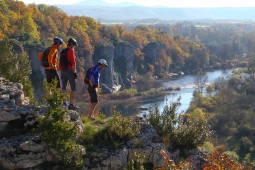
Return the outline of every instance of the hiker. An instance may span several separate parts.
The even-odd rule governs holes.
[[[42,64],[45,70],[46,80],[47,80],[46,87],[46,97],[50,95],[51,89],[50,90],[51,85],[49,84],[52,84],[54,79],[58,80],[57,81],[57,88],[60,88],[60,82],[59,77],[57,72],[58,68],[57,64],[58,60],[58,51],[60,47],[63,43],[63,41],[61,38],[57,37],[56,36],[53,40],[53,44],[42,52],[40,53],[38,57]]]
[[[98,62],[98,64],[93,67],[90,72],[88,77],[89,81],[88,86],[88,92],[90,96],[90,101],[89,114],[89,118],[93,120],[95,119],[95,117],[94,112],[96,107],[98,103],[98,98],[96,89],[99,85],[100,72],[103,68],[108,67],[106,60],[102,59],[101,58]]]
[[[63,107],[68,107],[69,110],[76,110],[78,107],[74,105],[75,96],[76,86],[77,73],[76,70],[76,58],[74,49],[77,45],[78,46],[77,42],[74,38],[70,38],[67,43],[67,48],[66,48],[61,51],[59,63],[59,68],[61,71],[61,78],[62,92],[65,93],[66,93],[66,89],[68,81],[69,82],[71,89],[70,95],[70,99],[69,106],[66,101],[66,96],[64,99],[63,103]]]

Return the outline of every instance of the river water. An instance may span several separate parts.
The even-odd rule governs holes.
[[[112,106],[116,106],[116,109],[121,112],[121,114],[125,116],[140,115],[147,114],[149,110],[144,110],[142,109],[153,108],[157,105],[160,111],[162,111],[165,105],[177,100],[180,96],[181,97],[180,101],[181,105],[177,111],[180,114],[184,113],[188,108],[192,99],[193,93],[197,87],[196,83],[198,79],[197,75],[191,74],[187,75],[183,75],[173,80],[146,85],[139,88],[158,88],[162,87],[166,88],[171,87],[180,87],[180,90],[168,91],[164,91],[162,94],[149,97],[143,100],[129,102],[125,102],[120,104],[105,106],[101,107],[102,111],[109,117],[112,113]],[[218,70],[210,71],[206,72],[207,80],[206,85],[216,82],[220,78],[226,78],[231,75],[232,69],[226,70]]]

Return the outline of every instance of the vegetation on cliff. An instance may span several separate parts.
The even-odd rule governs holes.
[[[31,101],[34,97],[34,93],[32,83],[30,79],[31,70],[30,63],[27,56],[25,52],[19,55],[13,48],[13,47],[7,39],[4,39],[4,40],[0,42],[0,49],[1,53],[0,58],[0,75],[5,78],[13,82],[17,82],[22,84],[25,95],[29,97]]]
[[[202,96],[199,92],[194,93],[194,98],[190,108],[191,111],[196,108],[200,108],[207,112],[209,117],[209,123],[214,131],[216,136],[215,140],[212,141],[217,145],[222,143],[226,148],[228,150],[237,155],[238,155],[238,160],[245,163],[252,163],[254,166],[255,158],[254,145],[255,141],[254,134],[254,122],[255,118],[254,112],[255,108],[254,103],[255,98],[254,69],[254,63],[255,62],[250,62],[249,66],[243,70],[238,70],[233,74],[229,80],[220,79],[218,82],[213,85],[216,91],[211,91],[211,87],[207,96]],[[250,60],[254,61],[254,56],[251,56]]]
[[[63,94],[60,94],[60,91],[56,87],[57,82],[55,81],[54,85],[51,86],[52,91],[52,95],[46,97],[47,104],[49,107],[49,111],[45,115],[38,117],[40,118],[40,122],[36,130],[40,135],[43,140],[47,143],[49,147],[57,150],[62,158],[65,165],[71,166],[81,166],[83,162],[82,156],[86,153],[74,140],[75,137],[78,137],[79,132],[76,125],[69,122],[66,117],[67,115],[67,111],[61,107],[63,98]]]

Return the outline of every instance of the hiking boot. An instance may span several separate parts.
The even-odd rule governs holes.
[[[67,103],[65,101],[62,105],[62,107],[68,107]]]
[[[70,104],[68,107],[69,110],[77,110],[79,108],[73,104]]]

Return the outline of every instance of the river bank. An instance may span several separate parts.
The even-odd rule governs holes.
[[[123,95],[120,98],[116,97],[117,98],[110,97],[114,94],[108,95],[99,95],[99,101],[98,109],[102,112],[107,116],[111,116],[113,112],[113,107],[116,107],[116,110],[120,111],[123,115],[127,116],[131,116],[143,114],[146,114],[148,108],[155,108],[156,104],[160,110],[163,110],[164,106],[170,102],[175,101],[181,96],[181,105],[177,113],[185,112],[189,106],[191,101],[193,97],[193,93],[197,86],[196,83],[198,78],[196,74],[186,74],[169,79],[165,79],[153,80],[139,84],[135,84],[137,92],[131,95]],[[216,82],[220,77],[226,77],[230,75],[233,69],[221,69],[217,70],[211,70],[204,73],[208,77],[206,85]],[[82,112],[84,114],[88,113],[89,103],[89,96],[85,96],[86,100],[80,103],[79,106],[81,106]],[[155,92],[141,95],[142,92],[151,90]],[[155,91],[150,89],[156,89]],[[174,88],[178,87],[178,89]]]
[[[119,107],[121,111],[125,112],[125,114],[128,114],[133,111],[125,111],[125,108],[128,109],[134,109],[136,115],[137,114],[146,114],[149,112],[145,111],[138,110],[134,107],[142,108],[155,108],[156,104],[160,110],[161,111],[163,111],[164,106],[169,103],[175,101],[180,97],[181,97],[180,104],[181,102],[181,104],[177,111],[180,114],[185,113],[188,108],[193,97],[193,92],[197,89],[197,85],[198,77],[196,74],[187,74],[185,75],[179,76],[178,78],[174,78],[168,81],[162,81],[162,82],[158,84],[158,88],[180,87],[180,90],[165,91],[160,95],[154,96],[147,98],[144,100],[139,102],[133,107],[125,107],[123,105]],[[233,69],[220,69],[218,70],[214,70],[206,71],[205,74],[206,78],[207,76],[206,85],[216,82],[221,78],[227,78],[231,73]],[[128,104],[133,105],[130,103],[126,103],[126,105]],[[145,86],[149,86],[151,85],[147,85]]]

